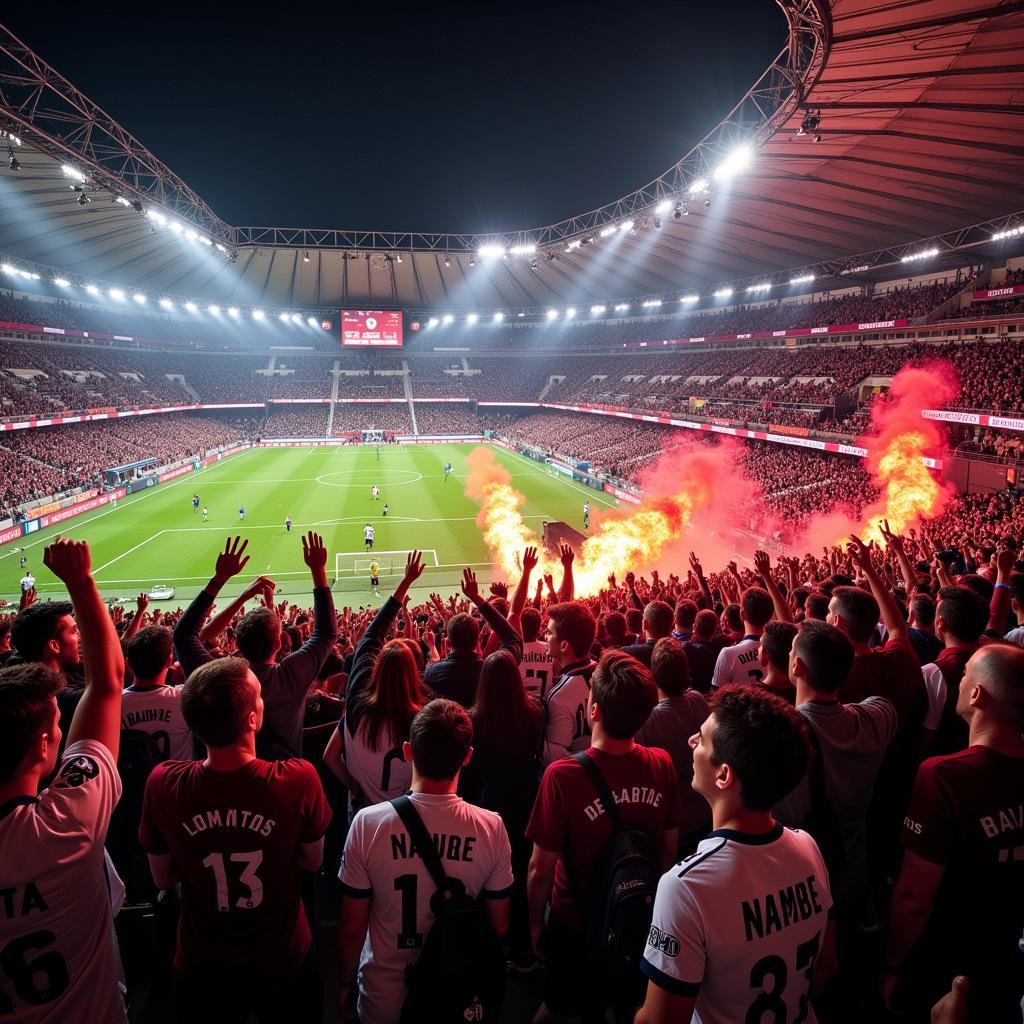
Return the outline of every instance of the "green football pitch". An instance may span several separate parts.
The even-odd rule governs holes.
[[[369,601],[368,564],[363,531],[368,522],[376,528],[374,552],[381,566],[381,595],[386,595],[402,574],[408,550],[421,548],[427,568],[414,595],[417,600],[433,590],[457,591],[463,566],[472,565],[482,581],[491,579],[491,561],[475,521],[480,506],[465,495],[466,458],[473,444],[402,446],[375,446],[254,449],[119,502],[115,510],[106,506],[26,538],[24,553],[41,597],[63,593],[62,585],[42,565],[43,548],[57,534],[90,542],[94,576],[105,598],[129,598],[160,583],[176,588],[172,607],[194,596],[211,576],[217,554],[230,534],[248,537],[250,562],[225,593],[234,594],[258,574],[273,578],[280,593],[297,600],[310,592],[309,573],[302,560],[301,534],[311,528],[323,536],[330,553],[328,570],[338,597],[356,605]],[[581,530],[583,502],[596,509],[616,504],[609,496],[572,481],[523,456],[492,447],[496,459],[510,471],[513,484],[527,499],[521,513],[539,536],[542,520],[563,521]],[[15,602],[23,573],[14,544],[0,550],[0,595]],[[194,492],[209,511],[208,522],[191,507]],[[453,473],[445,483],[442,466],[450,460]],[[286,515],[293,519],[292,533],[285,532]],[[380,500],[370,497],[373,485],[380,487]],[[246,507],[246,521],[240,522],[239,507]]]

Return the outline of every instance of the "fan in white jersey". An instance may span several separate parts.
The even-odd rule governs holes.
[[[739,642],[721,650],[717,659],[712,679],[712,688],[735,684],[759,682],[764,674],[759,662],[760,638],[764,627],[774,614],[773,602],[768,592],[759,587],[749,587],[742,593],[740,609],[744,627],[744,636]]]
[[[525,689],[543,703],[549,690],[557,678],[554,663],[551,658],[547,641],[539,638],[541,619],[540,613],[535,609],[530,607],[523,610],[520,620],[521,630],[524,642],[522,660],[519,667]]]
[[[152,737],[162,760],[190,760],[194,756],[192,735],[181,712],[180,700],[183,687],[166,685],[166,677],[173,658],[172,632],[164,626],[150,626],[139,630],[126,645],[126,657],[134,678],[131,685],[122,694],[121,729],[145,732]]]
[[[121,787],[116,765],[120,735],[119,713],[125,666],[111,618],[91,577],[89,549],[85,543],[59,539],[45,549],[44,564],[67,586],[79,628],[86,685],[67,733],[67,746],[58,768],[57,753],[62,739],[56,695],[64,683],[60,674],[42,661],[0,670],[0,889],[4,890],[7,912],[0,915],[0,1016],[5,1022],[80,1021],[92,1024],[122,1024],[126,1021],[103,844]],[[39,781],[56,770],[54,780],[40,792]]]
[[[551,606],[548,610],[548,656],[559,665],[561,675],[552,684],[544,700],[545,726],[542,756],[545,764],[588,748],[590,744],[586,707],[594,665],[590,658],[590,651],[596,635],[596,619],[583,602],[569,601]]]
[[[405,969],[417,960],[424,940],[434,921],[429,901],[437,889],[423,860],[413,850],[410,836],[390,801],[364,809],[356,815],[349,830],[339,874],[344,896],[338,930],[339,1002],[345,1000],[358,980],[358,1018],[368,1024],[399,1021],[405,994]],[[414,766],[410,802],[437,844],[445,874],[462,881],[469,896],[482,898],[490,922],[499,938],[508,930],[509,900],[513,883],[510,843],[501,817],[464,801],[456,793],[459,773],[471,754],[472,725],[465,710],[455,702],[439,698],[426,705],[415,717],[403,752]]]
[[[659,882],[652,923],[641,966],[651,983],[635,1024],[665,1024],[692,1019],[695,1024],[730,1024],[743,1020],[817,1021],[809,1002],[824,989],[836,966],[834,925],[829,920],[832,901],[827,870],[816,843],[808,833],[786,829],[775,822],[770,809],[801,781],[810,763],[810,747],[798,712],[760,687],[728,687],[713,696],[712,713],[690,742],[694,752],[693,788],[711,804],[714,830],[688,859],[670,869]]]

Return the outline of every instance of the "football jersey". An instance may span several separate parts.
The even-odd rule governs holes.
[[[760,638],[748,635],[738,642],[722,649],[719,653],[712,678],[712,688],[735,684],[750,684],[758,682],[763,678],[764,673],[759,661]]]
[[[338,725],[342,736],[346,766],[349,773],[359,785],[368,803],[375,804],[405,794],[410,789],[412,778],[412,765],[404,760],[402,742],[391,744],[388,737],[381,737],[380,750],[374,750],[367,741],[366,732],[357,721],[354,734],[346,728],[344,718]]]
[[[256,759],[233,771],[213,771],[200,761],[167,761],[155,768],[147,781],[139,839],[147,854],[172,854],[182,877],[182,906],[175,959],[177,973],[199,984],[252,987],[255,978],[269,987],[292,978],[302,965],[311,945],[310,930],[300,898],[301,871],[297,862],[299,844],[320,840],[332,816],[314,767],[302,759],[292,758],[273,762]]]
[[[372,541],[374,538],[374,527],[370,526],[366,526],[364,529],[364,537],[366,541]]]
[[[543,702],[554,678],[554,665],[550,658],[547,643],[541,639],[523,643],[523,652],[520,668],[525,690]]]
[[[156,742],[162,759],[188,760],[194,757],[192,735],[181,713],[180,700],[183,686],[164,686],[145,688],[127,687],[122,694],[121,729],[139,730],[150,734]]]
[[[590,731],[586,713],[586,705],[590,688],[590,679],[595,666],[589,660],[566,666],[561,676],[550,689],[545,698],[545,726],[542,756],[545,764],[570,754],[585,750],[590,746]]]
[[[15,798],[0,809],[0,1019],[6,1022],[95,1022],[99,1024],[122,1024],[127,1020],[119,982],[121,970],[116,951],[110,897],[105,869],[104,842],[112,811],[122,791],[115,763],[105,745],[85,739],[67,747],[53,782],[35,798]]]
[[[743,1020],[817,1021],[808,999],[813,969],[823,944],[832,902],[827,871],[816,843],[808,833],[776,826],[771,832],[757,837],[722,829],[702,840],[695,853],[670,869],[659,882],[650,932],[641,967],[656,985],[678,995],[696,995],[693,1024],[731,1024]]]
[[[404,970],[418,959],[426,935],[434,922],[429,903],[436,889],[427,868],[416,852],[402,821],[390,803],[383,803],[361,810],[351,822],[338,876],[345,896],[371,899],[368,933],[360,956],[358,1014],[368,1024],[391,1024],[398,1021],[405,996]],[[455,794],[429,794],[414,792],[409,796],[428,832],[432,835],[446,874],[462,881],[469,896],[496,899],[510,896],[513,884],[510,843],[503,822],[497,814],[467,803]]]

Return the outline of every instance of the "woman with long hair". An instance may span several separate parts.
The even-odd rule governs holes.
[[[511,845],[515,885],[512,896],[509,940],[510,966],[521,971],[531,970],[537,964],[531,950],[526,899],[526,879],[531,844],[525,837],[525,831],[539,783],[540,765],[538,754],[543,732],[543,714],[540,704],[526,691],[518,664],[511,652],[500,650],[489,655],[483,662],[474,707],[469,711],[473,724],[473,756],[460,777],[459,792],[468,801],[496,812],[503,818]]]
[[[424,570],[418,552],[412,552],[407,563],[405,575],[392,597],[385,602],[356,645],[347,687],[345,712],[324,753],[324,762],[350,791],[356,808],[388,800],[405,793],[411,784],[412,766],[404,760],[402,752],[413,717],[427,701],[416,656],[410,643],[404,638],[385,643],[386,635],[401,609],[408,589]]]

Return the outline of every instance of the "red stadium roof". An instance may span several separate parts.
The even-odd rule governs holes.
[[[881,4],[867,0],[779,0],[792,23],[790,78],[774,79],[771,109],[763,110],[768,90],[752,90],[710,145],[707,139],[665,176],[615,204],[556,225],[506,237],[540,243],[539,256],[487,262],[473,256],[480,239],[469,236],[385,235],[378,232],[230,227],[139,143],[10,35],[0,32],[0,124],[22,136],[19,173],[5,177],[0,193],[0,252],[108,282],[205,299],[303,308],[355,305],[480,309],[607,301],[615,298],[693,289],[918,241],[1024,209],[1024,3],[942,0]],[[751,168],[690,206],[690,215],[614,239],[614,253],[600,241],[565,252],[564,241],[588,234],[586,226],[621,222],[624,210],[652,216],[655,200],[685,193],[685,183],[702,174],[727,138],[741,138],[746,128],[758,143]],[[158,231],[130,207],[113,202],[114,193],[165,209],[238,251],[236,262]],[[101,195],[85,206],[71,202],[61,164],[70,161],[95,175]],[[988,232],[970,239],[980,244],[965,253],[913,265],[916,274],[939,265],[1013,253],[984,243]],[[799,129],[807,114],[820,110],[819,142]],[[77,119],[94,127],[88,134],[67,129]],[[48,102],[32,104],[38,85]],[[107,148],[94,144],[102,127]]]

